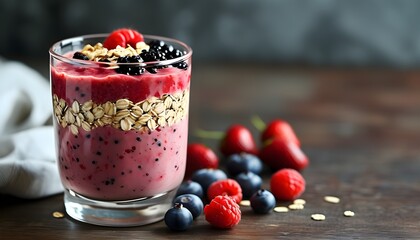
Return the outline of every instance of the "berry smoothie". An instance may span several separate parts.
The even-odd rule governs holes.
[[[99,200],[129,200],[152,196],[174,190],[182,182],[185,170],[188,129],[188,108],[191,68],[166,67],[154,72],[145,71],[138,75],[121,74],[112,69],[101,67],[98,63],[97,67],[88,67],[62,62],[51,66],[51,78],[54,109],[58,163],[62,182],[65,187],[87,198]]]

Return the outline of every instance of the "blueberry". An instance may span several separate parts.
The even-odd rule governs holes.
[[[191,212],[186,208],[184,208],[182,204],[178,203],[176,203],[173,208],[169,209],[166,213],[164,217],[165,224],[169,227],[168,228],[174,231],[183,231],[189,228],[193,222],[193,218]]]
[[[239,173],[246,172],[250,171],[256,174],[260,174],[263,166],[261,160],[256,156],[252,154],[244,153],[240,153],[242,154],[234,154],[229,156],[227,160],[227,165],[226,165],[229,175],[234,176],[238,175]]]
[[[197,196],[193,194],[184,194],[175,198],[174,202],[175,204],[177,203],[181,204],[190,211],[193,217],[193,219],[196,219],[203,211],[203,203],[201,199]]]
[[[203,193],[207,193],[207,190],[210,185],[214,182],[218,180],[227,179],[227,175],[221,170],[220,169],[216,169],[204,168],[206,169],[201,169],[194,172],[191,178],[191,180],[196,182],[200,184],[201,185],[203,189]]]
[[[203,198],[203,190],[200,184],[196,182],[190,180],[181,184],[177,191],[176,196],[178,196],[184,194],[192,194],[196,195],[200,198]]]
[[[255,213],[261,214],[265,214],[268,213],[275,207],[276,203],[275,197],[273,195],[270,191],[262,189],[260,189],[252,195],[251,200],[250,198],[251,207]]]
[[[234,178],[238,182],[242,189],[243,197],[244,199],[248,199],[256,192],[260,189],[262,184],[262,180],[260,176],[252,172],[248,172],[244,173],[241,173]]]

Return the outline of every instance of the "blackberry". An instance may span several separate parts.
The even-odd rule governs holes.
[[[157,69],[159,68],[155,67],[147,67],[146,69],[149,73],[156,74],[157,73]]]
[[[121,65],[116,70],[117,73],[131,75],[140,75],[144,73],[144,68],[141,67],[137,65]],[[117,63],[137,63],[142,62],[142,58],[138,55],[135,56],[127,57],[120,57],[117,59]]]
[[[80,52],[75,52],[73,56],[73,59],[88,60],[90,59],[87,57],[87,56]]]
[[[173,64],[173,66],[180,69],[186,70],[188,69],[188,65],[185,61],[181,61],[183,62],[180,62]]]
[[[164,46],[165,45],[167,44],[163,41],[159,40],[153,40],[149,42],[148,45],[149,45],[151,49],[158,49]]]
[[[168,54],[167,53],[169,59],[172,59],[180,57],[184,55],[183,52],[179,51],[181,50],[176,49],[172,49],[172,51],[169,51]]]
[[[150,48],[149,52],[154,52],[159,54],[159,56],[164,56],[165,59],[162,58],[158,58],[155,60],[159,60],[174,59],[182,56],[185,55],[185,52],[181,51],[180,50],[175,48],[171,45],[166,44],[164,41],[154,40],[150,42],[149,43]],[[184,70],[188,68],[188,66],[186,62],[181,62],[179,63],[173,64],[173,66]]]
[[[166,55],[165,53],[160,51],[156,49],[150,48],[149,51],[145,51],[144,49],[140,55],[141,57],[145,62],[158,61],[167,60]]]
[[[171,45],[166,44],[164,41],[158,40],[153,40],[148,43],[149,47],[149,51],[143,50],[140,55],[142,59],[146,62],[159,61],[174,59],[185,55],[185,52],[179,50],[175,48]],[[188,63],[184,62],[179,62],[171,65],[174,67],[185,70],[188,68]],[[166,68],[168,66],[157,66],[153,67],[147,67],[146,70],[153,74],[157,73],[158,69]]]
[[[166,60],[166,54],[162,52],[161,52],[155,48],[150,48],[149,51],[145,51],[144,49],[140,55],[143,60],[147,62],[158,61]],[[146,70],[151,73],[153,74],[157,73],[157,69],[160,69],[164,67],[162,66],[157,66],[153,67],[147,67]]]

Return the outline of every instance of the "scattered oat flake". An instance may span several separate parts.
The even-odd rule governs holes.
[[[318,221],[324,221],[326,219],[325,215],[321,214],[312,214],[311,217],[313,220]]]
[[[275,212],[282,213],[287,212],[290,210],[286,207],[280,206],[279,207],[275,207],[274,210]]]
[[[348,217],[352,217],[356,214],[352,211],[346,210],[348,211],[344,211],[344,216]]]
[[[288,209],[295,210],[299,210],[304,209],[304,205],[300,204],[294,204],[296,203],[292,204],[288,206],[290,208]]]
[[[52,212],[54,213],[52,214],[54,218],[63,218],[64,216],[65,215],[61,212],[55,211],[56,212]]]
[[[303,205],[307,203],[306,202],[304,199],[296,199],[292,202],[295,204]]]
[[[337,197],[333,196],[325,196],[324,199],[326,202],[333,203],[339,203],[340,201],[341,200]]]
[[[242,200],[241,202],[240,200],[240,205],[243,206],[250,206],[250,201],[248,200]]]

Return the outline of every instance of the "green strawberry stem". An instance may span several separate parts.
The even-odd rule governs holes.
[[[211,131],[199,129],[198,128],[195,132],[195,136],[200,137],[198,138],[209,139],[219,140],[222,139],[225,135],[225,133],[221,131]]]
[[[253,117],[252,115],[251,121],[255,128],[261,132],[266,128],[266,124],[265,123],[259,116],[255,115]]]

